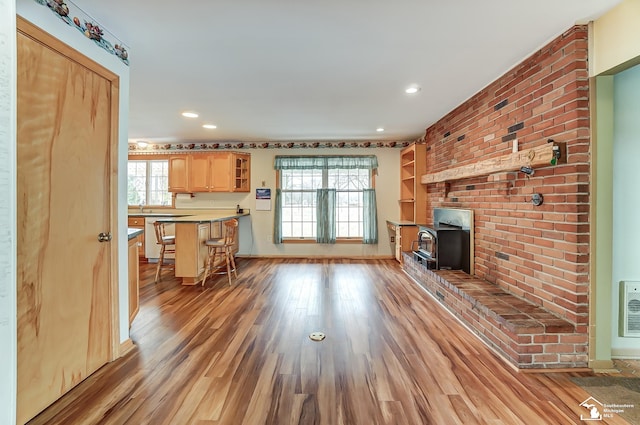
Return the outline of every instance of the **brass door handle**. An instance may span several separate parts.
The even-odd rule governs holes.
[[[102,232],[98,234],[98,241],[101,242],[107,242],[111,241],[112,237],[112,236],[110,232],[106,233]]]

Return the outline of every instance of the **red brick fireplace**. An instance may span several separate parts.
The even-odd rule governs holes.
[[[474,210],[474,222],[475,277],[552,315],[571,327],[562,327],[564,339],[571,342],[563,346],[559,341],[552,353],[533,353],[520,367],[582,367],[588,364],[589,243],[590,143],[589,86],[587,63],[588,33],[586,26],[574,26],[428,128],[419,143],[427,143],[425,160],[430,174],[518,151],[525,151],[546,143],[550,139],[566,144],[566,163],[536,167],[532,175],[514,171],[428,184],[427,217],[434,208],[460,208]],[[507,338],[494,344],[507,346],[513,343],[514,337],[501,337],[492,332],[491,323],[484,319],[474,324],[478,332],[491,334],[491,338]],[[539,340],[553,340],[558,334],[543,329]],[[531,201],[534,194],[542,194],[543,203],[537,206]]]

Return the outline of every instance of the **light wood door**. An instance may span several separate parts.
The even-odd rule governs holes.
[[[117,106],[117,77],[112,74],[105,78],[106,70],[19,18],[17,40],[17,206],[17,255],[18,270],[17,295],[18,380],[17,421],[24,423],[110,360],[114,354],[113,333],[113,283],[112,242],[99,243],[98,233],[109,233],[113,211],[111,177],[113,172],[110,146],[113,142]],[[99,68],[99,74],[90,68],[92,64]]]

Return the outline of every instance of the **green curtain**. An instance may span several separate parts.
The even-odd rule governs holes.
[[[378,225],[377,214],[376,193],[374,189],[363,189],[363,212],[364,216],[363,221],[363,244],[378,244]]]
[[[316,194],[317,199],[316,206],[317,221],[316,236],[316,242],[321,243],[328,243],[332,244],[336,242],[336,227],[335,223],[336,199],[336,189],[317,189]]]
[[[378,166],[377,157],[374,155],[369,155],[365,156],[276,156],[274,166],[275,170],[304,169],[362,169],[377,170]]]
[[[320,170],[335,169],[368,169],[377,174],[378,163],[376,155],[348,156],[287,156],[277,155],[274,162],[274,170],[305,170],[316,169]],[[318,189],[316,193],[317,201],[316,209],[317,215],[316,242],[321,243],[336,243],[336,203],[337,193],[335,189]],[[376,244],[378,240],[376,197],[374,189],[365,189],[363,193],[364,199],[364,214],[363,244]],[[281,189],[276,189],[274,222],[274,243],[283,243],[281,214],[282,206]]]
[[[275,198],[274,225],[273,244],[282,244],[283,240],[282,231],[282,190],[278,187],[275,192]]]

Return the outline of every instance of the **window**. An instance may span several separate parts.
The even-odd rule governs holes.
[[[134,206],[143,205],[166,206],[171,204],[171,195],[168,191],[168,160],[128,160],[128,206]]]
[[[332,243],[339,239],[361,239],[365,243],[377,243],[377,219],[375,219],[375,194],[372,174],[377,166],[376,156],[358,157],[330,157],[276,157],[276,167],[279,171],[279,187],[276,193],[276,243],[288,239],[310,239],[323,243]],[[375,223],[376,230],[371,229],[372,216]],[[372,230],[376,235],[371,237]]]
[[[280,178],[282,193],[282,234],[283,238],[316,238],[316,190],[323,187],[323,170],[301,170],[282,170]]]

